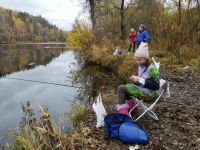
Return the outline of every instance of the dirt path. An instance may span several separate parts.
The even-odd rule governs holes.
[[[168,79],[171,83],[171,91],[172,95],[170,99],[165,102],[161,101],[154,109],[160,120],[158,122],[153,120],[147,116],[144,117],[137,122],[140,125],[145,129],[149,136],[149,142],[146,146],[140,145],[138,149],[147,150],[177,150],[181,149],[186,150],[200,150],[200,76],[193,76],[191,72],[188,70],[174,71],[170,69],[160,73],[164,79]],[[131,145],[126,145],[117,140],[109,139],[106,138],[103,129],[96,129],[95,126],[96,117],[92,110],[85,125],[91,129],[91,136],[99,142],[98,146],[94,149],[101,149],[126,150]],[[116,103],[105,106],[108,112],[112,113],[116,112],[115,107]],[[175,102],[173,104],[168,102]]]

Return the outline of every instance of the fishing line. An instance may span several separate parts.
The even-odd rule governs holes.
[[[100,90],[94,89],[88,89],[84,87],[72,85],[67,84],[63,84],[51,82],[40,81],[27,79],[17,78],[9,77],[5,77],[3,78],[14,80],[24,81],[28,82],[32,82],[36,83],[45,84],[55,85],[59,86],[72,87],[85,90],[91,90],[97,92]],[[69,80],[64,80],[67,81],[71,81]]]
[[[17,80],[29,82],[33,82],[43,84],[47,84],[61,86],[70,87],[74,87],[75,88],[87,90],[87,88],[84,87],[71,85],[67,84],[63,84],[50,82],[41,81],[33,80],[19,78],[5,77],[4,78],[13,80]],[[162,102],[174,104],[179,105],[185,105],[183,104],[169,101],[162,101]],[[102,93],[108,94],[112,93],[117,94],[117,93],[113,91],[108,91],[110,92],[104,92]],[[102,91],[103,89],[98,90],[94,89],[89,89],[90,90],[98,92],[98,91]]]
[[[79,86],[70,85],[66,84],[55,83],[51,82],[40,81],[34,80],[25,79],[17,78],[7,77],[3,77],[7,79],[18,80],[30,82],[34,82],[44,84],[48,84],[62,86],[72,87],[82,89],[86,89],[86,88]],[[67,79],[66,81],[68,81]]]
[[[66,84],[57,83],[51,82],[40,81],[27,79],[18,78],[10,77],[4,77],[4,78],[13,80],[17,80],[29,82],[33,82],[43,84],[47,84],[61,86],[71,87],[87,90],[88,89],[89,90],[96,91],[97,92],[102,90],[104,89],[100,88],[101,90],[94,89],[90,89],[89,87],[89,89],[84,87],[72,85]],[[104,92],[107,93],[114,93],[112,92]],[[67,81],[72,81],[70,80],[64,80]]]

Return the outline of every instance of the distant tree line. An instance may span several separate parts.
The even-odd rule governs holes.
[[[49,24],[45,19],[40,16],[34,16],[30,15],[27,13],[23,12],[19,12],[6,9],[0,7],[0,43],[21,42],[25,42],[30,41],[39,42],[60,41],[65,41],[65,33],[61,30],[60,30],[54,25]]]

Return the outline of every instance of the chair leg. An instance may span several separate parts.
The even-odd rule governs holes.
[[[137,104],[129,111],[129,115],[132,119],[132,120],[136,122],[138,120],[146,113],[151,117],[156,120],[158,121],[159,120],[157,116],[152,110],[152,109],[154,106],[154,104],[149,107],[145,106],[142,100],[140,100],[136,99]],[[131,112],[138,106],[139,106],[143,109],[143,113],[138,117],[134,120],[133,119],[131,115]]]
[[[157,122],[159,120],[156,114],[151,110],[147,112],[149,116],[156,120]]]
[[[153,111],[146,109],[139,117],[134,120],[136,122],[137,121],[146,113],[151,117],[156,120],[158,121],[159,120],[155,113]]]
[[[136,98],[135,101],[136,99],[137,107],[139,105],[143,110],[142,114],[134,120],[133,119],[131,115],[132,110],[136,109],[135,108],[134,106],[134,108],[130,110],[129,115],[132,119],[133,121],[137,121],[138,120],[146,113],[151,117],[156,120],[158,121],[159,120],[157,116],[152,110],[159,100],[163,94],[164,93],[164,89],[163,88],[160,94],[154,102],[155,103],[153,103],[148,107],[144,105],[143,101]],[[166,99],[165,97],[164,101]]]
[[[135,122],[141,118],[148,110],[145,110],[139,117],[134,120]]]
[[[146,113],[151,117],[156,120],[158,121],[159,120],[157,116],[152,110],[148,108],[149,109],[145,109],[145,110],[139,117],[134,120],[136,122],[138,120]]]
[[[131,113],[138,105],[139,107],[139,103],[138,103],[129,111],[129,115],[132,119],[133,121],[132,115],[131,117]]]
[[[135,108],[139,106],[144,110],[149,109],[144,105],[142,100],[134,99],[136,100],[136,104],[129,112],[129,116],[133,119],[131,120],[135,121],[132,117],[131,113]]]

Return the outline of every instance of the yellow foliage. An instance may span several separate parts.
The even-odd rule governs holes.
[[[96,62],[95,63],[108,68],[116,68],[120,58],[118,56],[114,56],[112,53],[112,49],[105,47],[107,46],[99,47],[96,45],[92,45],[90,51],[86,54],[84,54],[88,56],[88,60],[92,62]]]
[[[137,66],[134,60],[134,59],[133,55],[126,55],[123,60],[120,64],[117,69],[117,73],[118,73],[120,77],[128,81],[130,76],[134,74],[136,75],[137,74],[136,72]]]
[[[36,35],[34,39],[37,43],[38,42],[42,41],[42,37],[38,35]]]
[[[70,49],[81,50],[86,50],[90,47],[92,42],[93,42],[94,38],[93,33],[91,31],[84,22],[83,22],[76,20],[73,31],[67,33],[66,37],[68,46]]]
[[[74,127],[77,127],[80,123],[82,121],[86,118],[87,112],[86,106],[80,104],[76,104],[78,105],[73,106],[74,108],[73,112],[70,117],[73,123]]]
[[[102,98],[105,104],[113,103],[117,98],[117,95],[113,92],[113,93],[104,94],[103,93]]]
[[[191,59],[190,63],[189,61],[189,66],[190,66],[193,72],[200,72],[200,57],[196,58],[198,59],[194,58],[196,59]]]
[[[24,38],[26,33],[26,28],[25,24],[21,19],[17,17],[17,13],[15,12],[14,11],[11,15],[15,25],[17,35],[18,39],[19,37]]]
[[[5,13],[7,11],[4,9],[0,8],[0,13]]]
[[[33,150],[32,144],[29,139],[26,138],[22,136],[18,136],[17,135],[15,144],[13,148],[14,149],[19,149],[17,148],[28,150]]]
[[[29,60],[29,56],[30,58],[29,54],[24,54],[21,58],[19,64],[19,68],[22,69],[26,68],[27,64],[28,66]]]

